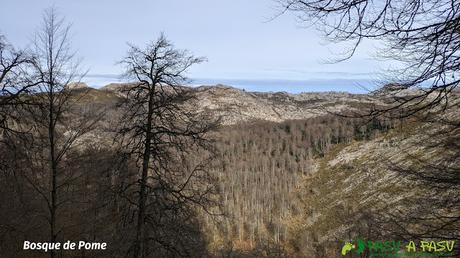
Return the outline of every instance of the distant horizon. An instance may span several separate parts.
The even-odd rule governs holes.
[[[299,79],[270,78],[266,79],[260,78],[194,78],[192,77],[187,85],[193,87],[222,85],[229,86],[248,91],[259,92],[286,92],[296,94],[304,92],[346,92],[356,94],[365,94],[378,88],[380,84],[375,80],[367,78],[358,78],[354,79],[340,78],[333,78],[329,79],[323,78]],[[121,75],[111,74],[87,74],[81,81],[94,88],[100,88],[112,83],[128,83],[130,80],[123,79]]]
[[[7,12],[0,17],[0,33],[17,48],[27,48],[38,26],[42,20],[43,11],[52,6],[66,22],[71,24],[71,46],[81,60],[82,68],[97,76],[84,78],[97,86],[107,81],[107,75],[116,82],[119,78],[111,76],[123,73],[123,67],[118,63],[126,54],[128,42],[141,47],[154,40],[163,32],[178,49],[186,49],[195,55],[205,57],[207,61],[190,68],[187,75],[200,83],[229,83],[236,87],[259,91],[286,91],[294,93],[304,91],[331,91],[364,92],[361,87],[373,87],[371,81],[388,68],[388,63],[377,58],[373,54],[379,42],[365,41],[351,59],[337,63],[333,62],[343,50],[343,44],[328,44],[317,30],[300,26],[294,15],[287,13],[278,17],[281,8],[275,1],[269,2],[263,0],[247,1],[240,0],[222,1],[201,0],[192,2],[170,0],[121,2],[114,4],[109,1],[66,1],[46,0],[40,1],[18,0],[5,2],[2,6]],[[17,19],[16,13],[20,13],[28,19]],[[151,15],[150,10],[157,10],[156,15]],[[182,17],[172,21],[169,17]],[[236,19],[234,13],[240,14]]]

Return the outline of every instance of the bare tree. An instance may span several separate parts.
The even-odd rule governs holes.
[[[210,176],[205,169],[209,155],[200,156],[207,157],[200,160],[198,154],[209,152],[210,146],[207,136],[216,124],[209,119],[194,112],[191,105],[194,95],[190,89],[182,86],[187,80],[185,73],[192,65],[200,63],[205,59],[192,56],[187,51],[176,49],[162,34],[156,41],[150,43],[143,49],[131,45],[126,58],[121,63],[125,65],[127,77],[135,80],[134,84],[125,89],[126,97],[124,104],[126,115],[122,120],[124,122],[120,131],[124,137],[123,146],[138,160],[139,170],[138,181],[132,186],[137,187],[138,200],[131,200],[137,211],[137,222],[135,232],[135,241],[131,254],[135,257],[147,257],[150,252],[147,243],[158,245],[174,255],[187,255],[187,250],[181,248],[180,240],[173,244],[168,238],[175,237],[179,239],[186,238],[188,234],[179,221],[173,222],[174,218],[190,220],[193,213],[193,207],[200,207],[207,211],[210,200],[209,195],[215,190]],[[191,153],[196,154],[193,159]],[[155,250],[157,255],[161,251]]]
[[[25,101],[19,96],[26,94],[32,84],[27,81],[26,71],[31,62],[30,56],[23,50],[15,50],[13,46],[7,42],[4,36],[0,35],[0,144],[6,144],[4,140],[12,132],[16,133],[13,124],[18,121],[18,115],[14,112],[16,108]],[[7,162],[2,161],[0,165],[3,170],[8,166]]]
[[[4,130],[12,130],[8,123],[8,120],[15,120],[13,114],[11,107],[13,107],[21,104],[25,101],[19,97],[25,94],[36,84],[28,80],[27,71],[32,62],[31,56],[24,50],[17,50],[10,44],[6,40],[4,36],[0,35],[0,128]]]
[[[53,8],[45,10],[41,27],[36,34],[32,51],[33,58],[31,70],[29,74],[29,80],[33,81],[36,85],[27,97],[28,103],[19,111],[22,117],[19,125],[22,131],[29,131],[29,136],[20,143],[28,147],[25,152],[30,171],[24,174],[26,180],[46,203],[47,212],[44,216],[49,224],[50,242],[57,242],[59,235],[63,233],[64,226],[59,224],[59,209],[71,201],[69,197],[64,195],[64,191],[69,188],[76,176],[66,168],[68,157],[70,150],[75,156],[74,145],[78,139],[93,128],[96,119],[85,114],[74,115],[77,111],[71,106],[79,97],[74,94],[69,86],[74,81],[79,79],[79,62],[75,60],[75,53],[70,49],[69,27]],[[56,257],[55,250],[50,250],[50,257]]]
[[[410,116],[437,106],[444,108],[448,105],[448,99],[451,94],[460,83],[460,76],[458,72],[460,67],[460,2],[456,0],[427,0],[405,1],[389,0],[381,1],[359,0],[279,0],[283,7],[283,11],[290,11],[296,14],[302,23],[318,23],[320,28],[331,41],[345,43],[348,47],[340,60],[351,58],[363,41],[368,39],[382,42],[386,45],[379,54],[386,58],[397,61],[402,68],[391,73],[391,87],[385,87],[385,96],[389,97],[391,106],[375,108],[368,115]],[[397,94],[402,90],[415,87],[420,88],[408,94]],[[388,112],[395,110],[399,112]]]

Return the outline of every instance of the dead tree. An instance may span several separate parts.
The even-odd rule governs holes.
[[[160,254],[160,248],[172,255],[187,255],[187,250],[181,247],[181,243],[168,240],[172,237],[179,239],[189,237],[187,231],[180,227],[189,226],[178,221],[174,222],[174,218],[190,220],[195,206],[208,210],[210,202],[209,195],[215,191],[211,176],[206,172],[205,166],[210,155],[202,153],[208,153],[211,146],[207,136],[216,125],[209,117],[204,117],[194,112],[192,104],[194,99],[193,90],[182,85],[188,81],[184,74],[192,65],[200,63],[205,59],[192,56],[187,51],[176,49],[162,34],[156,41],[152,42],[142,49],[131,44],[127,56],[120,62],[126,67],[126,76],[136,81],[124,90],[126,97],[123,107],[125,114],[120,132],[123,137],[123,147],[138,161],[139,167],[135,185],[137,198],[130,201],[135,207],[137,214],[134,242],[129,255],[135,257],[144,257]],[[153,244],[161,247],[155,250],[149,249]],[[191,219],[187,224],[194,223]],[[195,156],[192,160],[192,152]]]

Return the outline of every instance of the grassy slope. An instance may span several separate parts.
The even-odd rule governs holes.
[[[419,232],[424,231],[418,223],[399,225],[398,218],[413,216],[417,213],[421,217],[427,217],[427,210],[433,210],[433,213],[453,214],[458,215],[458,211],[453,210],[445,211],[443,207],[435,207],[423,201],[435,196],[437,200],[450,200],[460,192],[458,188],[429,188],[419,180],[405,176],[389,168],[395,164],[415,170],[423,169],[422,163],[427,160],[432,163],[443,162],[443,158],[454,153],[447,153],[446,149],[439,147],[434,148],[428,147],[440,139],[434,138],[429,135],[443,129],[439,125],[418,123],[412,122],[396,129],[373,140],[365,142],[354,142],[348,145],[338,145],[323,158],[317,160],[317,169],[313,175],[305,179],[303,188],[299,194],[303,208],[303,212],[289,220],[291,235],[290,247],[291,251],[302,257],[310,257],[324,255],[328,257],[340,257],[340,248],[344,241],[352,241],[358,237],[378,238],[395,237],[403,231]],[[458,162],[454,160],[452,165],[458,167]],[[438,223],[437,219],[432,223]]]

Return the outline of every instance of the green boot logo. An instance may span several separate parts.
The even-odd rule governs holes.
[[[350,251],[356,247],[355,245],[349,242],[346,242],[342,248],[341,253],[344,256]]]

